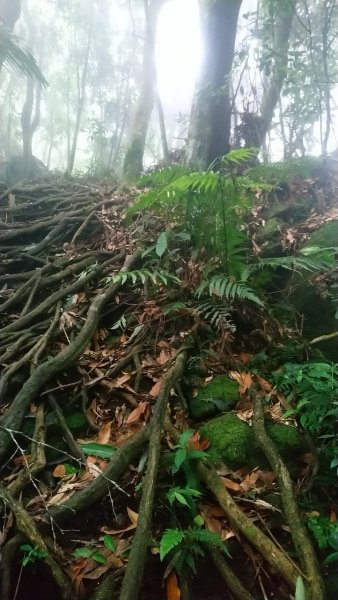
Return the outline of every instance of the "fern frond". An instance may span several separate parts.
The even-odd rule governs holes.
[[[291,159],[281,162],[276,162],[269,165],[261,164],[252,167],[246,171],[246,176],[255,181],[264,182],[286,183],[295,179],[296,177],[309,178],[313,172],[314,168],[319,165],[319,160],[312,157],[304,157]]]
[[[285,268],[283,269],[299,272],[305,271],[312,272],[316,272],[331,269],[334,263],[332,261],[332,256],[321,253],[317,258],[312,260],[305,258],[294,256],[279,257],[273,258],[261,259],[255,264],[248,266],[249,275],[257,271],[267,268],[272,269]]]
[[[208,289],[210,296],[216,295],[220,298],[224,297],[228,300],[235,300],[250,301],[264,308],[264,304],[260,298],[256,295],[252,289],[242,282],[235,281],[227,276],[221,275],[215,275],[209,280],[202,281],[195,294],[199,297]]]
[[[129,280],[134,285],[140,282],[145,285],[146,280],[150,280],[155,286],[160,283],[166,286],[170,283],[174,283],[179,284],[180,282],[179,278],[172,274],[167,271],[162,270],[158,271],[155,270],[151,271],[147,269],[138,270],[130,271],[122,273],[122,272],[116,274],[105,278],[104,283],[108,284],[113,283],[111,284],[119,283],[124,284]]]
[[[47,82],[40,69],[34,57],[26,48],[22,47],[20,39],[11,32],[7,27],[0,23],[0,60],[6,64],[11,66],[19,73],[29,77],[34,77],[41,85],[46,86]]]
[[[227,329],[233,333],[236,331],[236,327],[233,322],[231,318],[231,313],[230,309],[217,299],[211,300],[213,301],[207,300],[199,303],[194,309],[195,314],[198,316],[202,316],[205,320],[207,322],[217,329],[219,329],[222,327]]]

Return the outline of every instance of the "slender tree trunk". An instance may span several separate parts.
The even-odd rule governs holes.
[[[272,50],[272,54],[274,57],[274,64],[272,72],[264,91],[261,105],[260,118],[259,145],[262,145],[265,137],[270,128],[286,75],[288,62],[289,40],[296,7],[298,0],[283,0],[283,2],[275,2],[276,16],[274,26],[274,44]]]
[[[169,150],[168,146],[166,129],[163,105],[160,97],[157,91],[156,100],[159,120],[161,139],[163,156],[165,164],[169,164],[170,159],[169,154]]]
[[[156,87],[156,73],[154,51],[155,42],[154,41],[158,17],[161,8],[166,0],[144,0],[145,16],[145,36],[143,52],[143,66],[141,88],[135,112],[132,128],[127,147],[123,168],[123,174],[125,179],[130,180],[138,178],[143,169],[143,159],[147,134],[155,99]]]
[[[201,73],[194,97],[191,114],[186,155],[186,162],[194,167],[204,170],[218,157],[225,154],[229,151],[229,146],[231,123],[230,78],[233,61],[238,19],[242,0],[200,0],[201,22],[205,51],[205,55]]]
[[[74,167],[78,138],[80,130],[81,121],[86,99],[86,89],[89,60],[93,30],[93,2],[92,0],[89,19],[89,28],[86,49],[82,73],[81,77],[79,77],[79,92],[75,126],[66,169],[66,174],[70,175]]]

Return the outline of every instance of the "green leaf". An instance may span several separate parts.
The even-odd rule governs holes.
[[[327,566],[327,565],[338,561],[338,552],[334,552],[330,554],[329,554],[325,559],[322,564],[323,566]]]
[[[87,547],[80,547],[82,548],[78,548],[73,551],[72,555],[77,558],[88,558],[92,556],[93,552],[93,551],[91,548]]]
[[[24,544],[22,545],[21,545],[19,549],[24,552],[30,552],[35,549],[34,548],[34,547],[29,544]]]
[[[105,535],[103,541],[104,544],[106,548],[110,550],[113,554],[116,550],[117,546],[117,544],[114,538],[109,535]]]
[[[156,254],[161,258],[167,248],[167,236],[166,232],[162,232],[159,237],[156,244]]]
[[[180,530],[174,529],[167,529],[164,533],[161,540],[160,545],[160,556],[161,562],[167,554],[176,546],[182,542],[184,538],[184,532]]]
[[[306,594],[304,584],[302,577],[298,576],[297,578],[295,594],[295,600],[306,600]]]
[[[95,442],[88,442],[90,443],[81,444],[79,445],[83,453],[87,456],[94,456],[99,457],[105,459],[110,459],[116,451],[117,449],[107,444],[102,444]]]
[[[183,464],[187,457],[187,453],[186,449],[182,448],[179,448],[175,453],[174,463],[175,465],[177,470],[179,470],[182,465]]]
[[[66,475],[69,475],[77,473],[79,470],[79,469],[68,463],[64,463],[64,466]]]
[[[181,493],[177,492],[175,494],[175,499],[181,504],[188,507],[189,506],[187,501],[186,499]]]
[[[204,525],[204,520],[202,516],[200,515],[198,515],[194,518],[194,522],[196,526],[201,527]]]
[[[90,558],[101,564],[105,564],[108,562],[106,557],[101,554],[100,552],[96,551],[91,555],[91,557]]]
[[[86,423],[85,415],[81,412],[75,412],[65,417],[66,423],[70,429],[79,429],[83,427]]]

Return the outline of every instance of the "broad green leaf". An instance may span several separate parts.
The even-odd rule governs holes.
[[[156,244],[156,254],[161,258],[167,248],[167,236],[166,232],[162,232],[159,237]]]
[[[90,548],[86,547],[83,547],[75,549],[72,555],[77,558],[88,558],[92,556],[93,552],[94,551]]]
[[[182,448],[179,448],[175,453],[174,463],[175,465],[177,470],[179,470],[182,465],[183,464],[187,457],[187,453],[186,449]]]
[[[83,453],[87,456],[94,456],[99,457],[105,459],[110,459],[116,451],[117,449],[107,444],[102,444],[95,442],[88,442],[90,443],[81,444],[79,445]]]
[[[114,553],[116,550],[117,544],[115,540],[112,536],[108,535],[105,535],[104,538],[103,542],[106,548],[110,550],[110,551]]]
[[[101,552],[95,551],[91,556],[90,558],[101,564],[106,564],[107,562],[107,558],[100,553]]]

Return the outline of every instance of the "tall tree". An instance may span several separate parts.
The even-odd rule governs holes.
[[[155,35],[158,18],[161,9],[166,0],[144,0],[145,22],[145,36],[143,50],[142,75],[140,91],[136,107],[131,131],[124,160],[123,174],[126,179],[134,179],[138,177],[142,171],[143,167],[143,159],[146,140],[150,119],[154,105],[156,90],[156,72],[154,51],[155,49]]]
[[[86,91],[89,63],[89,59],[92,42],[93,32],[93,20],[94,2],[91,0],[90,8],[88,14],[88,27],[87,38],[85,46],[85,51],[82,66],[76,60],[76,71],[77,93],[77,101],[75,125],[67,163],[66,172],[67,174],[71,174],[74,166],[76,152],[82,117],[86,99]]]
[[[200,0],[201,23],[205,52],[203,64],[192,107],[186,155],[186,161],[193,166],[203,170],[219,156],[227,153],[229,149],[231,122],[231,106],[229,81],[234,57],[234,52],[238,21],[242,0]]]
[[[266,61],[265,66],[264,90],[261,103],[260,118],[260,125],[258,135],[258,145],[263,145],[266,136],[271,126],[275,110],[280,98],[282,87],[286,77],[289,57],[289,41],[298,0],[285,0],[282,2],[276,2],[273,0],[263,0],[262,5],[262,9],[265,13],[265,22],[262,39],[263,45],[267,51],[264,61]]]

